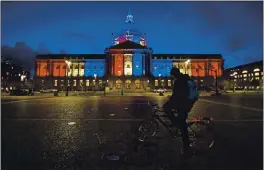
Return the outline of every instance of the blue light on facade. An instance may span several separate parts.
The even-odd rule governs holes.
[[[168,59],[152,59],[152,73],[154,77],[159,77],[159,75],[160,73],[162,77],[169,76],[170,76],[170,71],[172,67],[172,61]]]
[[[98,77],[103,77],[105,73],[105,59],[87,59],[85,60],[85,64],[84,75],[87,77],[91,77],[89,76],[93,77],[95,73],[97,76]]]
[[[136,76],[141,76],[142,74],[142,55],[140,54],[134,54],[133,57],[133,75]]]

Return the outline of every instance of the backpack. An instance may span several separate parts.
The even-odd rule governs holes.
[[[195,101],[198,99],[199,95],[198,90],[196,84],[193,80],[188,80],[189,95],[188,97],[190,99],[188,100]]]

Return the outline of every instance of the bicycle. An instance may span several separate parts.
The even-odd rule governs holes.
[[[197,148],[199,142],[201,142],[205,145],[207,145],[202,149],[205,150],[213,147],[215,142],[214,137],[213,118],[209,117],[204,117],[200,116],[195,118],[187,121],[189,137],[190,139],[190,146],[197,151],[198,146]],[[174,131],[172,125],[169,125],[162,120],[162,117],[168,117],[166,114],[160,115],[157,113],[164,113],[163,109],[156,104],[154,104],[150,101],[148,101],[148,105],[151,107],[152,111],[152,118],[149,120],[144,120],[140,122],[135,134],[135,138],[140,142],[145,142],[151,137],[153,137],[157,135],[159,128],[159,123],[160,123],[171,133],[173,137],[181,137],[181,134],[179,128],[176,128]],[[204,138],[206,134],[209,139],[205,141],[203,140],[199,141],[203,136]],[[173,114],[177,116],[177,110],[172,110]]]

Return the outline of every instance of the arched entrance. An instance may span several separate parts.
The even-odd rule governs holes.
[[[140,80],[138,79],[134,81],[136,82],[135,83],[136,89],[140,89]]]
[[[126,89],[131,89],[131,80],[126,80],[125,83]]]
[[[120,80],[116,80],[116,89],[121,89],[122,85],[122,81]]]

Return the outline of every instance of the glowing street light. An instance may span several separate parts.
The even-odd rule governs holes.
[[[187,64],[191,61],[188,59],[188,60],[184,62]]]
[[[187,66],[190,61],[189,58],[186,62],[185,60],[185,65],[186,63],[185,68],[185,75],[186,73],[186,64]]]
[[[65,73],[66,79],[65,77],[66,81],[66,96],[68,96],[68,68],[70,68],[71,62],[67,60],[65,62],[67,66],[66,66],[65,70],[66,74]]]

